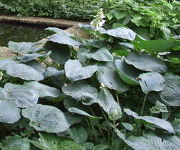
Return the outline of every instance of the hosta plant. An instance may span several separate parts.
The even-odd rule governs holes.
[[[9,42],[9,47],[11,51],[17,54],[16,57],[0,60],[1,79],[0,98],[0,121],[2,124],[1,130],[5,129],[10,131],[1,135],[2,138],[0,147],[3,149],[11,149],[14,144],[18,150],[30,149],[55,150],[67,150],[71,149],[76,150],[104,150],[108,149],[113,150],[125,149],[146,150],[174,150],[179,149],[180,140],[179,135],[180,118],[179,114],[180,98],[180,78],[177,63],[172,58],[179,60],[178,55],[179,51],[180,41],[174,39],[146,40],[130,29],[123,27],[108,30],[101,28],[98,30],[89,25],[82,25],[81,28],[85,30],[90,34],[91,39],[82,39],[74,36],[60,29],[54,28],[48,28],[48,30],[55,32],[44,44],[21,42],[23,43]]]

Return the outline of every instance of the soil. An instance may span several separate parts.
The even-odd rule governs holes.
[[[4,47],[0,47],[0,57],[6,58],[15,56],[15,54],[11,53],[9,49],[10,48]]]

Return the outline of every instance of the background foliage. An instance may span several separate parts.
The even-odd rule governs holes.
[[[163,0],[131,0],[112,0],[109,2],[109,6],[106,13],[108,24],[114,26],[112,27],[128,26],[132,29],[141,34],[146,38],[149,39],[156,39],[161,37],[168,38],[172,30],[173,34],[179,34],[180,32],[179,23],[180,25],[180,2],[175,0],[171,1]]]
[[[97,11],[101,6],[102,4],[101,0],[7,0],[9,1],[4,0],[0,0],[1,4],[2,3],[1,7],[4,8],[6,13],[15,13],[20,16],[38,16],[42,17],[61,18],[75,20],[89,20],[93,18]]]

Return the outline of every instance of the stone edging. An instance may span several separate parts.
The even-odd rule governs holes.
[[[0,22],[14,22],[26,24],[34,25],[51,26],[64,28],[68,28],[73,26],[77,26],[79,24],[87,24],[87,22],[81,22],[68,20],[62,19],[52,19],[48,18],[34,17],[22,17],[12,16],[0,15]]]

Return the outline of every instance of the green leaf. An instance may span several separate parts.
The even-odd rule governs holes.
[[[25,63],[25,64],[33,68],[39,72],[43,77],[44,75],[46,70],[46,66],[44,64],[34,60],[30,61]]]
[[[49,53],[42,54],[38,53],[33,53],[31,54],[26,54],[17,58],[20,62],[27,62],[33,60],[34,60],[41,57],[45,57],[49,55]]]
[[[46,134],[43,133],[39,134],[40,136],[41,137],[37,140],[32,141],[31,139],[31,142],[35,147],[37,147],[42,150],[85,150],[85,148],[71,140],[62,138],[58,136],[56,136],[53,134]]]
[[[120,39],[124,39],[132,41],[135,39],[136,35],[136,33],[130,29],[124,27],[120,27],[118,28],[112,29],[101,32],[102,34],[106,34]]]
[[[67,78],[73,81],[76,81],[89,78],[97,71],[97,66],[95,65],[87,66],[83,67],[79,60],[70,60],[72,59],[68,60],[65,64],[65,73]]]
[[[81,43],[76,41],[70,37],[66,35],[62,34],[55,34],[51,36],[48,40],[48,41],[56,43],[63,45],[66,45],[74,47],[78,47],[82,44]]]
[[[70,33],[64,30],[54,27],[49,27],[44,30],[46,30],[51,31],[55,33],[60,34],[67,36],[72,36]]]
[[[0,100],[0,122],[3,123],[7,123],[11,124],[16,122],[21,118],[20,114],[20,110],[15,104],[11,102],[3,101]]]
[[[0,60],[0,70],[6,70],[7,66],[13,64],[18,64],[18,62],[14,61],[11,59],[4,59]]]
[[[59,70],[53,67],[47,67],[46,71],[44,76],[47,78],[48,77],[55,77],[59,76],[64,75],[64,70]]]
[[[102,48],[96,51],[97,52],[87,54],[89,59],[90,58],[91,58],[98,61],[106,62],[113,61],[113,57],[111,53],[110,53],[108,49],[104,48]]]
[[[62,88],[63,93],[69,96],[70,96],[75,99],[79,101],[79,100],[83,100],[84,101],[89,100],[93,102],[94,102],[94,99],[96,99],[98,94],[97,91],[97,89],[95,88],[83,81],[78,81],[80,82],[71,83],[73,84],[64,85]]]
[[[177,134],[180,135],[180,119],[175,119],[172,123],[173,126]]]
[[[83,110],[82,110],[78,108],[73,107],[69,107],[68,110],[69,112],[80,115],[90,117],[88,118],[96,119],[100,119],[100,117],[93,116]]]
[[[90,142],[87,142],[80,144],[87,149],[85,150],[92,150],[93,146],[94,148],[94,143]]]
[[[2,141],[2,145],[0,145],[0,148],[3,150],[30,150],[30,144],[28,140],[29,139],[23,138],[22,137],[18,135],[13,135],[15,136],[7,136],[5,140]]]
[[[38,71],[31,67],[27,65],[23,64],[19,64],[13,63],[15,64],[10,63],[6,65],[4,69],[8,75],[13,76],[11,77],[16,77],[20,78],[24,80],[32,80],[39,81],[44,79],[44,78]]]
[[[148,72],[150,73],[146,73],[140,74],[141,75],[137,78],[139,78],[139,81],[142,91],[147,94],[152,91],[154,91],[158,92],[163,90],[165,85],[165,81],[164,77],[160,74],[156,72]]]
[[[113,52],[113,55],[117,56],[121,56],[119,57],[124,56],[128,56],[129,52],[130,51],[124,50],[120,50],[122,49],[118,50],[117,50]]]
[[[44,133],[40,133],[39,131],[39,136],[40,136],[39,138],[34,140],[30,140],[31,143],[36,147],[42,150],[58,150],[58,143],[61,139],[61,138],[55,135]]]
[[[172,75],[168,75],[166,76],[165,77],[165,86],[163,91],[161,91],[160,96],[163,101],[164,102],[169,105],[172,106],[180,106],[180,89],[179,91],[180,87],[180,77],[178,76]]]
[[[133,131],[134,129],[133,125],[132,125],[128,123],[122,122],[124,123],[121,123],[126,130]]]
[[[129,49],[134,49],[134,45],[128,42],[119,42],[119,45],[122,47]]]
[[[77,58],[82,62],[84,62],[88,59],[93,59],[97,61],[106,62],[114,61],[113,60],[113,56],[109,51],[108,49],[104,47],[105,48],[101,48],[94,52],[92,52],[88,49],[84,48],[82,48],[78,51]]]
[[[107,113],[110,120],[117,120],[121,118],[122,117],[122,113],[120,105],[117,103],[111,94],[107,89],[104,88],[103,87],[98,95],[96,102],[103,108],[103,110]]]
[[[77,58],[80,62],[84,63],[88,60],[86,59],[91,59],[90,54],[90,50],[86,48],[80,48],[77,53]]]
[[[70,96],[75,99],[79,101],[81,101],[79,100],[85,101],[89,100],[90,102],[94,103],[94,99],[96,99],[98,94],[97,89],[95,88],[83,81],[79,81],[71,84],[66,85],[65,84],[62,88],[63,93],[69,96]]]
[[[5,100],[6,100],[16,103],[17,106],[23,108],[24,108],[35,105],[36,104],[37,104],[39,96],[36,90],[34,89],[29,89],[28,87],[21,85],[9,83],[6,83],[3,90]],[[1,96],[0,94],[0,100],[1,98],[2,94]]]
[[[167,68],[166,64],[162,61],[158,59],[155,57],[149,56],[151,55],[146,55],[134,53],[132,53],[128,55],[125,60],[127,64],[132,65],[138,69],[145,71],[151,71],[158,72],[162,73],[167,72]]]
[[[108,145],[100,144],[95,146],[94,146],[92,150],[108,150],[109,148],[109,146]]]
[[[59,141],[58,148],[57,150],[85,150],[85,148],[78,144],[73,141],[69,140],[62,140],[60,143]]]
[[[77,124],[81,122],[84,118],[78,115],[72,114],[68,112],[65,112],[64,114],[68,121],[71,126]]]
[[[129,85],[136,86],[134,85],[139,85],[139,83],[137,79],[139,75],[140,73],[141,75],[141,71],[138,70],[129,65],[128,65],[124,62],[123,61],[118,59],[118,60],[115,61],[116,68],[118,72],[119,75],[123,81]]]
[[[38,42],[33,43],[31,42],[14,42],[10,41],[8,44],[9,49],[13,52],[15,53],[22,54],[26,53],[35,52],[39,51],[41,48],[42,43]]]
[[[59,96],[60,96],[60,91],[57,89],[53,87],[48,86],[40,83],[36,81],[32,81],[34,82],[28,82],[24,83],[24,86],[28,87],[27,88],[36,90],[38,93],[39,97],[55,97],[55,98]]]
[[[167,136],[162,138],[157,136],[153,134],[146,134],[143,136],[130,136],[130,137],[126,139],[124,134],[116,128],[114,131],[115,131],[120,139],[121,139],[129,146],[133,149],[136,150],[178,150],[180,145],[180,139],[176,136]]]
[[[124,112],[128,115],[134,117],[135,119],[142,120],[148,123],[153,124],[163,129],[164,129],[170,133],[175,133],[174,129],[171,124],[171,123],[165,120],[150,116],[138,116],[138,114],[129,109],[124,109]]]
[[[151,53],[165,52],[170,51],[174,48],[178,46],[180,46],[180,40],[171,40],[173,39],[167,40],[143,40],[139,38],[138,38],[134,41],[133,42],[133,43],[136,49],[140,50],[144,50]]]
[[[90,114],[89,107],[85,105],[81,104],[81,102],[78,102],[73,99],[67,99],[63,101],[64,103],[65,108],[70,112],[74,114],[80,115],[82,116],[86,116],[93,119],[99,119],[98,117],[94,116],[93,116]]]
[[[52,51],[51,55],[50,53],[50,58],[56,63],[62,64],[66,64],[65,63],[69,58],[70,60],[70,48],[66,45],[61,45],[57,43],[54,43],[50,41],[48,42],[46,42],[45,46],[44,44],[44,49],[47,51]]]
[[[128,90],[129,89],[127,85],[125,84],[124,83],[119,77],[117,72],[114,70],[108,67],[102,67],[97,73],[97,77],[99,82],[104,86],[105,86],[110,89],[113,89],[121,93],[122,93]]]
[[[82,143],[86,142],[88,138],[88,134],[85,128],[81,126],[82,127],[73,127],[69,129],[69,132],[72,139],[78,143]]]
[[[156,101],[156,105],[150,109],[151,113],[157,114],[160,113],[168,113],[168,109],[167,109],[166,105],[158,101]]]
[[[37,104],[32,107],[29,107],[23,110],[22,111],[22,115],[26,118],[30,119],[30,123],[29,125],[34,128],[38,131],[43,131],[51,133],[58,133],[66,131],[70,126],[70,125],[65,117],[65,116],[62,111],[56,108],[56,107],[45,105]]]

